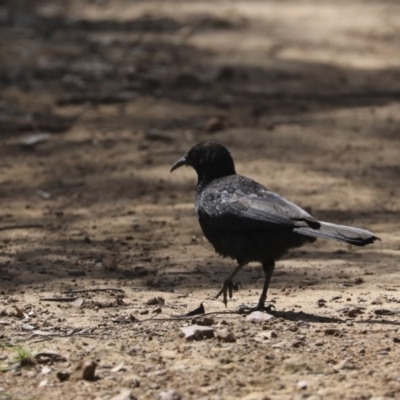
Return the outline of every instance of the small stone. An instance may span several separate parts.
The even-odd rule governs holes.
[[[63,382],[69,379],[70,377],[70,373],[65,371],[58,371],[56,375],[59,381],[62,382]]]
[[[35,326],[28,324],[23,324],[21,328],[22,330],[27,331],[33,331],[35,328]]]
[[[195,324],[205,326],[211,326],[215,324],[215,319],[211,317],[205,317],[199,316],[192,319],[192,323]]]
[[[234,334],[226,329],[221,329],[223,330],[219,330],[216,335],[217,339],[221,342],[232,343],[236,342],[236,338]]]
[[[272,330],[270,331],[268,331],[264,332],[264,335],[269,339],[277,338],[278,336],[277,332]]]
[[[118,394],[110,399],[111,400],[129,400],[132,398],[131,393],[132,395],[131,390],[127,389],[121,389],[119,394]]]
[[[82,364],[82,379],[86,380],[91,381],[95,379],[95,372],[97,365],[98,364],[94,361],[90,360],[86,361]]]
[[[77,308],[81,308],[84,303],[84,298],[80,297],[77,298],[77,299],[72,302],[71,301],[71,305]]]
[[[333,367],[334,370],[339,371],[345,369],[354,369],[354,364],[351,362],[352,358],[347,358],[338,363],[334,366]]]
[[[307,382],[305,381],[298,381],[296,384],[296,385],[299,390],[303,390],[307,389]]]
[[[35,358],[38,363],[46,363],[50,360],[54,362],[62,361],[66,361],[67,359],[66,357],[59,353],[48,349],[44,349],[35,354]],[[33,333],[38,332],[37,330]]]
[[[291,347],[296,348],[300,348],[298,347],[304,346],[304,342],[300,340],[296,340],[298,341],[295,341],[291,343]]]
[[[240,400],[270,400],[270,397],[261,392],[254,392],[250,393],[245,396],[240,398]]]
[[[377,309],[373,311],[375,312],[374,313],[379,316],[383,315],[387,315],[389,316],[391,315],[395,315],[395,312],[392,311],[387,309]]]
[[[175,390],[171,389],[169,390],[163,391],[158,394],[157,399],[158,400],[181,400],[181,395]]]
[[[121,362],[121,363],[111,369],[111,372],[116,373],[114,372],[118,372],[122,370],[122,371],[126,371],[126,366],[125,368],[124,362]]]
[[[271,346],[271,348],[275,348],[280,349],[288,348],[290,345],[288,341],[284,340]]]
[[[38,386],[39,388],[47,386],[48,382],[48,380],[46,379],[44,380],[42,380],[39,384]]]
[[[149,299],[146,303],[146,305],[158,305],[160,306],[165,304],[165,299],[161,297],[155,297],[151,299]]]
[[[52,197],[51,193],[41,190],[37,190],[37,195],[46,200],[50,199]]]
[[[270,314],[265,313],[260,311],[254,311],[246,317],[246,321],[248,322],[255,323],[262,323],[276,319],[276,317]]]
[[[41,370],[41,374],[45,375],[51,372],[51,368],[47,366],[43,366]]]
[[[326,300],[324,299],[319,299],[317,302],[318,307],[325,307],[326,303]]]
[[[335,328],[326,328],[324,331],[325,335],[336,336],[338,337],[341,336],[341,331]]]
[[[38,134],[33,134],[27,137],[23,138],[20,142],[21,145],[26,148],[34,148],[37,144],[45,142],[49,140],[50,136],[50,134],[46,133],[36,133]]]
[[[209,339],[214,337],[214,329],[210,327],[203,326],[197,325],[193,325],[181,328],[181,330],[185,336],[186,340],[190,341],[191,340],[200,340]]]
[[[357,307],[352,307],[348,310],[347,314],[350,318],[354,318],[358,315],[363,313],[363,310],[361,308]]]

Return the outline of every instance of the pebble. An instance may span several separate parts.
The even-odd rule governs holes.
[[[90,360],[86,361],[82,364],[82,379],[86,380],[91,381],[95,379],[95,372],[97,365],[98,364],[94,361]]]
[[[193,318],[192,323],[195,324],[205,326],[211,326],[215,324],[215,319],[211,317],[202,317],[201,316]]]
[[[276,319],[276,317],[270,314],[265,313],[260,311],[254,311],[246,317],[246,321],[248,322],[255,323],[262,323],[266,321],[270,321]]]
[[[263,334],[270,339],[275,338],[279,337],[278,336],[277,332],[273,330],[269,331],[268,331]]]
[[[157,399],[158,400],[181,400],[182,397],[181,396],[176,390],[171,389],[169,390],[163,391],[158,394]]]
[[[47,366],[43,366],[41,370],[41,374],[45,375],[51,372],[51,368]]]
[[[319,299],[317,302],[318,307],[325,307],[326,303],[326,300],[324,299]]]
[[[360,308],[356,307],[352,307],[348,310],[347,314],[350,318],[354,318],[358,315],[363,313],[363,310]]]
[[[326,328],[324,331],[325,335],[337,336],[341,336],[341,331],[335,328]]]
[[[373,311],[375,312],[374,313],[379,316],[382,315],[395,315],[395,312],[392,311],[387,309],[377,309]]]
[[[62,382],[63,382],[69,379],[70,377],[70,373],[65,371],[58,371],[56,375],[59,381]]]
[[[240,398],[240,400],[270,400],[270,398],[265,394],[261,392],[252,392]]]
[[[47,386],[48,382],[48,380],[46,379],[44,380],[42,380],[39,384],[38,386],[39,388]]]
[[[234,334],[226,329],[222,329],[217,332],[216,336],[219,342],[233,343],[236,342],[236,338]]]
[[[121,389],[119,394],[118,394],[110,399],[111,400],[129,400],[133,397],[132,396],[131,390],[127,389]]]
[[[151,305],[158,305],[160,306],[165,304],[165,299],[161,297],[155,297],[151,299],[149,299],[146,303],[146,305],[150,306]]]
[[[183,333],[185,336],[186,340],[190,341],[191,340],[200,340],[209,339],[214,337],[214,328],[198,325],[191,325],[189,326],[180,328]]]
[[[35,326],[29,324],[26,324],[22,325],[21,329],[25,331],[33,331],[35,328]]]
[[[305,381],[298,381],[296,384],[297,388],[301,390],[303,390],[307,389],[307,382]]]

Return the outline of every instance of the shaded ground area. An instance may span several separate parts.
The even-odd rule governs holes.
[[[152,399],[169,388],[178,391],[183,399],[367,399],[400,398],[399,354],[399,309],[400,147],[400,62],[398,56],[400,25],[400,5],[394,1],[232,1],[98,1],[32,2],[28,10],[20,0],[0,7],[0,200],[0,366],[1,370],[0,399],[111,398],[127,388],[132,398]],[[202,301],[207,312],[226,312],[222,302],[212,298],[235,264],[217,257],[202,235],[193,211],[195,173],[188,168],[169,175],[170,166],[195,143],[206,139],[222,142],[232,151],[239,173],[249,175],[324,220],[367,228],[375,232],[383,241],[362,249],[322,241],[293,252],[279,263],[271,285],[270,300],[276,305],[278,319],[254,325],[238,314],[213,314],[215,333],[227,329],[237,339],[234,343],[215,338],[196,342],[185,341],[179,329],[191,322],[157,320],[194,310]],[[259,267],[253,264],[239,275],[241,287],[228,305],[228,311],[257,301],[263,278]],[[14,364],[19,345],[34,353],[49,349],[66,358],[36,359],[34,365],[18,368]],[[75,368],[84,359],[97,361],[96,381],[83,381]],[[42,300],[63,297],[66,291],[109,287],[109,291],[70,293],[75,302]],[[70,372],[72,377],[61,383],[58,372]]]

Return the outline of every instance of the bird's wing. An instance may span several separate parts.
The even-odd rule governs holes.
[[[315,229],[319,228],[320,224],[317,220],[302,209],[273,192],[266,190],[251,192],[240,187],[233,192],[230,190],[222,190],[218,187],[209,187],[202,193],[197,200],[197,212],[202,221],[211,227],[218,229],[242,230],[245,229],[272,229],[305,227],[307,226]]]

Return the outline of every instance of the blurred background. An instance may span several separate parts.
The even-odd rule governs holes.
[[[168,387],[182,390],[182,398],[243,399],[390,399],[399,394],[398,295],[400,288],[400,0],[379,0],[0,0],[0,341],[1,399],[21,398],[119,399],[131,396],[116,393],[120,388],[132,387],[132,398],[181,398],[157,394]],[[234,266],[234,261],[219,258],[202,234],[193,207],[196,175],[189,167],[169,174],[170,166],[195,144],[206,139],[226,144],[235,159],[237,171],[258,181],[311,212],[316,218],[372,230],[382,241],[361,249],[323,240],[296,250],[277,263],[268,298],[289,317],[260,325],[246,324],[240,316],[216,316],[216,328],[228,327],[238,339],[237,345],[213,340],[191,344],[179,336],[179,325],[154,321],[144,324],[135,321],[188,313],[204,301],[207,312],[234,310],[258,299],[264,277],[258,265],[249,265],[237,278],[242,287],[225,308],[222,302],[213,298]],[[50,347],[48,362],[22,370],[15,369],[15,344],[33,345],[31,355]],[[93,384],[72,379],[62,383],[57,372],[72,370],[84,358],[100,361]],[[66,302],[61,297],[78,288],[77,302]]]
[[[195,143],[205,140],[221,141],[231,150],[240,173],[248,175],[312,211],[318,218],[367,227],[378,232],[398,232],[399,217],[400,37],[400,5],[399,1],[379,0],[192,1],[74,0],[11,0],[0,3],[0,193],[2,205],[0,220],[4,263],[15,261],[14,255],[33,263],[49,252],[53,255],[74,251],[73,259],[87,260],[90,265],[108,250],[134,260],[138,255],[133,248],[128,252],[124,238],[135,232],[134,242],[139,251],[175,258],[180,246],[190,252],[201,234],[193,213],[192,202],[196,179],[193,171],[185,168],[170,176],[169,167]],[[11,229],[15,224],[29,226],[25,229]]]

